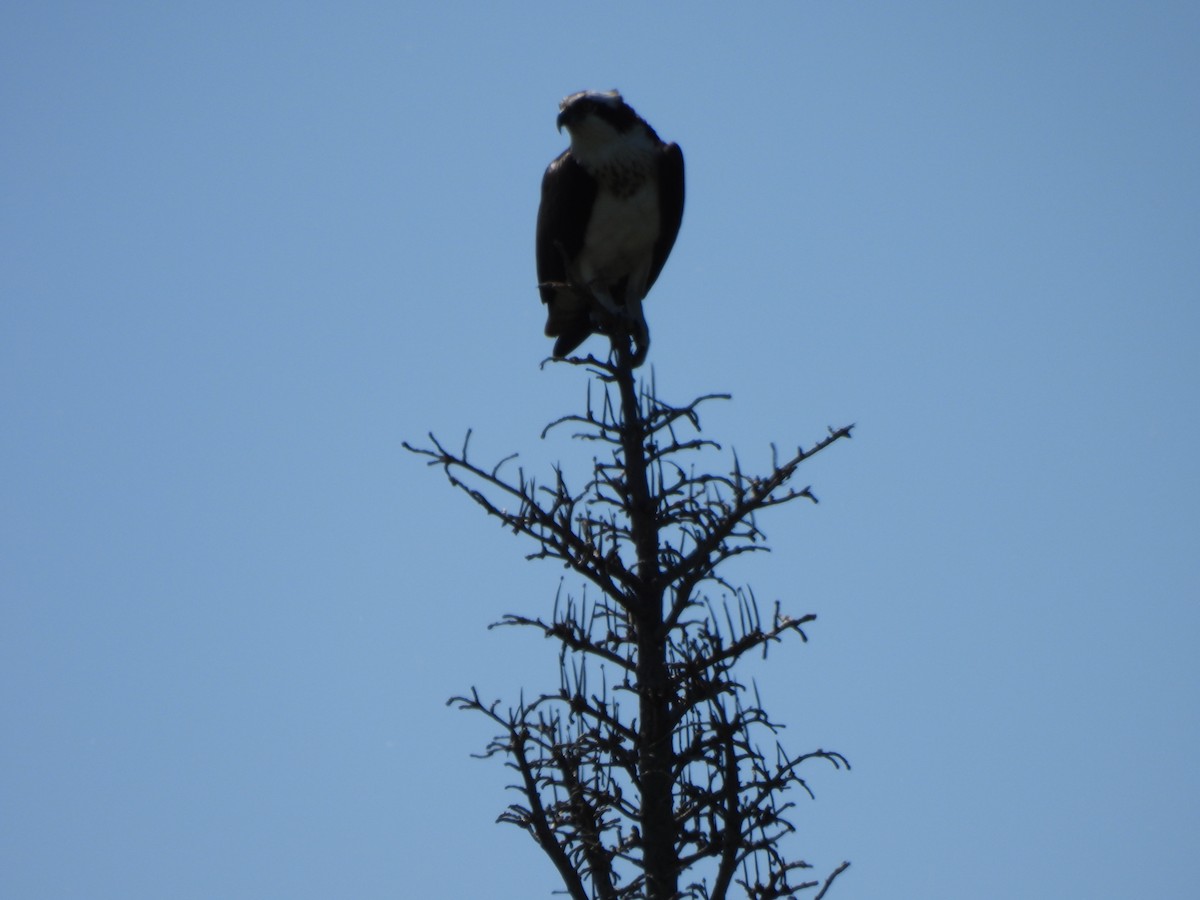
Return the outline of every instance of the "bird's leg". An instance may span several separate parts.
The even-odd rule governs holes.
[[[626,311],[626,315],[632,323],[635,351],[631,361],[633,367],[640,366],[645,359],[649,349],[650,339],[648,328],[644,316],[641,299],[629,301]]]

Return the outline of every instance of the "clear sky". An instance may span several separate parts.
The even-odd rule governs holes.
[[[582,372],[538,364],[548,353],[531,247],[541,171],[566,142],[553,128],[558,98],[579,88],[615,88],[687,157],[689,202],[677,247],[647,305],[659,391],[669,400],[728,390],[703,423],[749,467],[769,463],[769,444],[811,443],[829,426],[858,422],[857,434],[802,473],[823,502],[780,509],[763,521],[776,549],[731,573],[795,613],[818,613],[810,638],[754,672],[791,748],[841,750],[853,772],[809,771],[818,800],[800,802],[795,848],[823,872],[850,858],[832,899],[1191,897],[1200,824],[1200,527],[1200,6],[1193,2],[813,2],[755,4],[7,3],[0,15],[0,896],[204,900],[548,897],[557,879],[528,836],[495,824],[510,773],[469,757],[492,733],[485,723],[442,704],[473,684],[502,697],[556,683],[554,648],[532,635],[484,630],[503,613],[548,611],[562,570],[522,560],[527,551],[399,446],[432,430],[454,442],[470,427],[481,459],[519,451],[529,467],[586,460],[589,448],[539,440],[541,426],[583,402]]]

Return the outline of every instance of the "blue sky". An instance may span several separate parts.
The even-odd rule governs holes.
[[[666,399],[730,391],[703,424],[749,466],[769,463],[769,444],[811,443],[830,425],[858,422],[857,436],[807,467],[820,506],[784,508],[764,521],[776,552],[738,563],[761,600],[820,616],[809,638],[754,674],[792,749],[839,749],[855,770],[809,772],[818,800],[799,805],[796,849],[823,871],[851,859],[831,897],[1089,898],[1190,895],[1200,819],[1198,740],[1200,270],[1200,8],[1192,3],[787,3],[743,5],[382,4],[7,4],[0,13],[0,464],[0,895],[25,898],[540,897],[556,887],[552,869],[526,835],[491,823],[506,802],[504,770],[469,758],[491,735],[486,724],[442,705],[472,684],[503,697],[555,681],[553,648],[533,636],[484,630],[503,613],[548,610],[562,572],[522,560],[528,548],[490,522],[399,446],[432,430],[453,442],[470,427],[481,459],[520,451],[528,467],[585,464],[587,449],[537,438],[542,425],[583,402],[582,373],[538,364],[549,353],[533,270],[532,235],[542,169],[565,144],[553,127],[558,98],[579,88],[616,88],[686,155],[689,201],[677,248],[647,304],[653,369]]]

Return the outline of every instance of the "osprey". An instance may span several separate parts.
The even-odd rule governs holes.
[[[570,145],[546,170],[537,222],[536,251],[540,295],[549,310],[545,334],[556,338],[552,355],[563,358],[594,333],[612,334],[614,330],[632,330],[636,342],[632,365],[641,365],[650,344],[641,303],[660,273],[678,235],[684,204],[684,162],[679,146],[662,142],[653,129],[615,92],[578,92],[561,100],[557,126],[570,134]]]

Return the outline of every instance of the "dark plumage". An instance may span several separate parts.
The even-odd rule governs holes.
[[[640,365],[648,350],[649,336],[640,305],[659,275],[678,235],[684,203],[684,169],[682,153],[677,145],[664,143],[615,91],[575,93],[561,101],[557,125],[569,132],[572,145],[552,162],[544,175],[537,227],[536,252],[540,293],[548,312],[546,335],[556,338],[553,352],[556,357],[568,355],[593,333],[606,333],[615,323],[624,322],[634,331],[636,350],[633,362]]]

